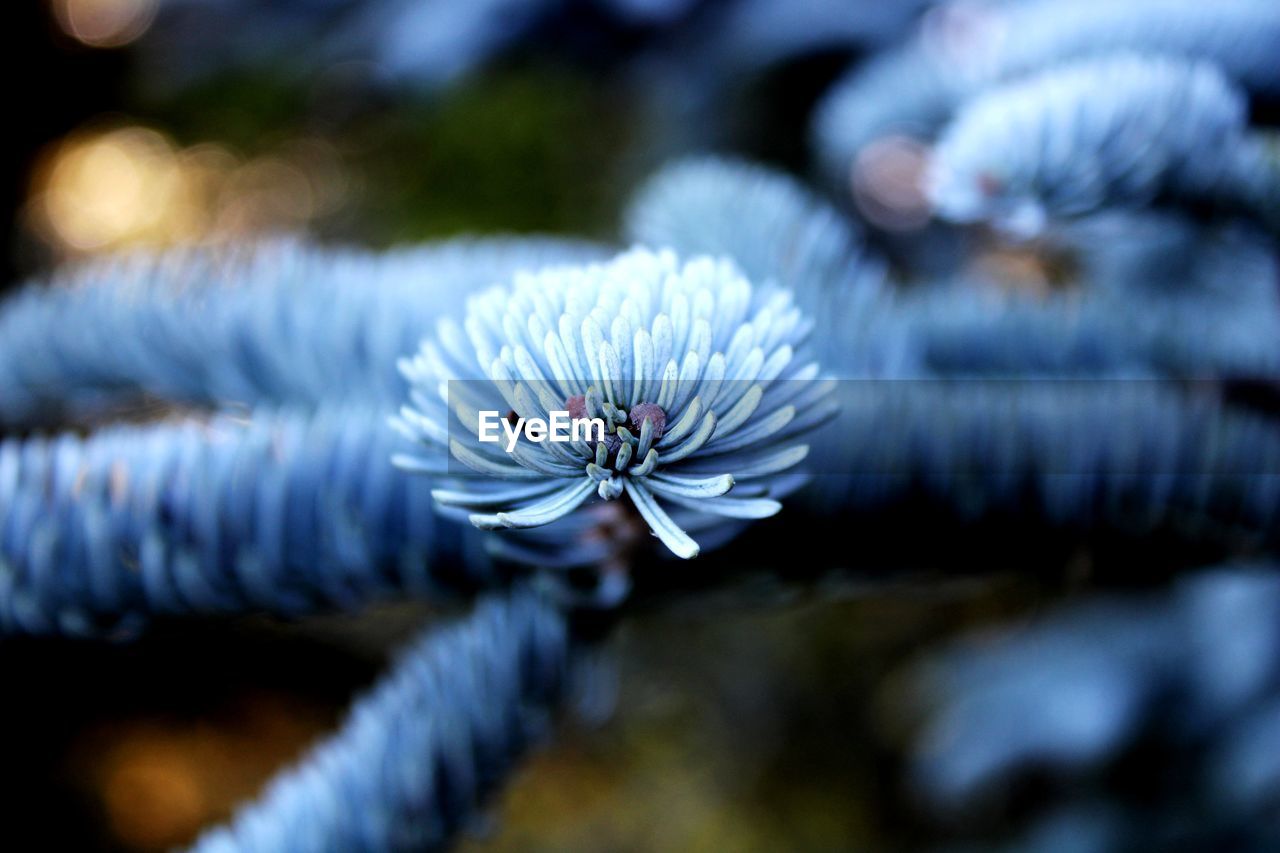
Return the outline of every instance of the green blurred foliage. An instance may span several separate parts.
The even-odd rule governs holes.
[[[360,128],[350,141],[357,145],[354,161],[367,180],[367,199],[362,213],[372,238],[398,241],[472,231],[546,231],[608,236],[622,198],[613,160],[626,133],[622,111],[582,77],[543,71],[531,73],[497,72],[447,94],[438,105],[383,114]]]
[[[494,810],[499,817],[492,832],[464,841],[464,853],[629,850],[743,851],[924,849],[929,842],[929,825],[906,801],[899,755],[885,744],[903,740],[912,726],[905,685],[898,685],[903,666],[935,641],[965,626],[1008,618],[1045,593],[1024,577],[1010,575],[978,582],[942,578],[870,588],[818,589],[785,604],[742,592],[716,595],[679,608],[631,617],[611,643],[620,666],[618,709],[603,727],[591,729],[568,720],[553,747],[538,754],[510,780]]]
[[[467,233],[548,232],[607,238],[615,231],[617,214],[630,184],[618,166],[627,148],[631,110],[610,81],[546,64],[513,63],[492,69],[442,93],[381,95],[336,71],[323,79],[297,78],[285,70],[219,77],[172,98],[146,103],[141,118],[188,145],[212,141],[252,157],[293,138],[319,138],[333,146],[352,192],[343,208],[314,225],[321,237],[380,246]]]

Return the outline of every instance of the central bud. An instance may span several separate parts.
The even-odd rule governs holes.
[[[639,437],[646,419],[651,422],[653,431],[652,441],[655,445],[664,434],[667,423],[666,412],[655,403],[641,402],[632,407],[628,412],[625,425],[633,437]],[[606,434],[604,443],[608,452],[608,460],[611,465],[615,459],[622,443],[622,439],[617,432],[618,425],[606,420]],[[565,408],[571,419],[584,419],[589,417],[584,394],[567,397]],[[590,440],[589,444],[594,448],[595,442]]]

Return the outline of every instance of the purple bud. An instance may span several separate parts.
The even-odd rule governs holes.
[[[659,440],[665,432],[666,420],[666,413],[661,407],[654,403],[642,402],[632,407],[629,412],[628,427],[634,435],[639,436],[644,422],[647,418],[652,421],[653,431],[653,442]]]

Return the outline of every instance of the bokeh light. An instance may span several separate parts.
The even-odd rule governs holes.
[[[921,228],[928,222],[931,214],[929,204],[924,192],[922,181],[927,166],[929,149],[923,142],[904,135],[892,135],[871,142],[859,152],[852,169],[852,192],[859,211],[874,225],[890,231],[909,231]]]
[[[206,714],[198,722],[169,717],[125,719],[87,731],[73,752],[73,765],[85,773],[81,783],[101,811],[116,843],[137,851],[162,851],[189,844],[203,826],[231,815],[236,803],[253,794],[280,764],[294,759],[312,740],[334,723],[328,714],[273,692],[252,692],[216,714]]]
[[[163,235],[177,237],[188,231],[186,221],[189,216],[176,154],[171,142],[156,131],[138,127],[128,127],[89,137],[72,138],[57,147],[45,179],[39,207],[48,225],[48,234],[72,249],[91,250]]]
[[[137,39],[150,27],[158,8],[158,0],[53,0],[52,6],[55,18],[63,32],[85,45],[101,48],[121,47]]]
[[[336,211],[346,197],[347,181],[333,147],[317,139],[294,139],[257,157],[243,158],[226,146],[208,142],[182,148],[161,132],[139,126],[77,131],[50,149],[36,175],[29,204],[31,227],[49,245],[64,255],[136,245],[165,245],[181,242],[205,242],[267,231],[296,231],[317,217]]]

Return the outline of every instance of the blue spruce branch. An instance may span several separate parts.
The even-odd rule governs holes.
[[[989,221],[1025,236],[1040,234],[1052,219],[1082,215],[1104,208],[1138,208],[1163,199],[1219,204],[1229,209],[1246,210],[1257,201],[1242,176],[1258,173],[1257,149],[1247,139],[1248,101],[1213,65],[1160,57],[1117,54],[1060,66],[1006,86],[993,88],[965,106],[944,133],[934,151],[927,187],[937,212],[950,221]]]
[[[918,376],[1164,377],[1174,379],[1236,378],[1273,379],[1280,375],[1280,307],[1274,296],[1231,304],[1216,299],[1186,295],[1147,297],[1110,293],[1066,294],[1040,298],[953,287],[884,301],[850,323],[866,350],[893,349],[903,364],[914,367]],[[883,346],[872,343],[878,338],[887,339]]]
[[[634,195],[626,211],[624,233],[626,239],[655,248],[671,249],[683,257],[705,255],[730,257],[751,281],[778,284],[794,292],[796,300],[815,320],[813,338],[825,359],[838,347],[846,351],[856,343],[840,333],[842,325],[865,310],[869,302],[886,291],[885,266],[867,251],[853,222],[790,176],[753,163],[717,157],[697,157],[673,162],[645,183]]]
[[[518,270],[601,257],[601,250],[589,243],[546,239],[456,240],[379,254],[363,251],[322,249],[291,241],[229,250],[201,249],[105,258],[55,276],[48,284],[29,286],[0,303],[0,426],[89,414],[144,394],[182,403],[284,403],[308,405],[355,399],[393,408],[405,391],[395,361],[412,350],[443,312],[461,307],[470,291],[508,278]]]
[[[1159,54],[1211,63],[1248,90],[1273,95],[1280,93],[1280,73],[1273,59],[1280,42],[1280,15],[1268,0],[1239,0],[1210,6],[1177,0],[1137,0],[1133,2],[1034,0],[983,5],[955,4],[942,6],[915,40],[853,70],[830,90],[814,116],[813,144],[826,174],[837,186],[844,186],[859,150],[876,139],[896,132],[930,140],[962,103],[994,85],[1015,80],[1071,61],[1125,52]],[[1098,92],[1099,101],[1105,101],[1107,92]]]
[[[844,377],[909,375],[1228,376],[1264,377],[1280,373],[1280,298],[1275,287],[1277,268],[1272,245],[1244,229],[1206,229],[1177,214],[1117,213],[1083,218],[1056,233],[1057,250],[1073,254],[1079,290],[1044,298],[1007,294],[987,282],[959,281],[953,285],[906,289],[889,287],[882,264],[863,248],[854,226],[792,178],[762,166],[717,158],[694,158],[667,166],[639,190],[627,210],[627,238],[687,255],[706,254],[729,257],[755,281],[776,281],[794,291],[798,303],[815,318],[814,342],[827,368]]]
[[[322,607],[351,607],[391,594],[431,597],[498,582],[467,529],[433,515],[429,484],[392,467],[390,458],[400,444],[378,410],[331,408],[313,412],[257,410],[247,416],[221,415],[208,420],[106,428],[84,438],[74,435],[0,441],[0,632],[104,633],[152,614],[212,613],[252,609],[292,616]]]
[[[1206,849],[1238,844],[1237,849],[1272,849],[1280,840],[1273,810],[1280,786],[1280,578],[1274,565],[1227,567],[1188,577],[1169,592],[1096,600],[1065,607],[1031,624],[935,654],[917,673],[918,697],[927,714],[914,757],[914,777],[935,808],[951,815],[973,807],[985,797],[1008,792],[1030,771],[1048,774],[1063,785],[1014,849],[1057,850],[1069,839],[1089,850],[1135,849],[1165,842]],[[1145,790],[1113,788],[1106,773],[1140,748],[1168,767],[1143,774]]]
[[[799,498],[804,511],[836,517],[904,505],[923,496],[971,518],[1004,513],[1026,514],[1063,527],[1111,526],[1146,535],[1176,527],[1201,539],[1232,539],[1256,546],[1276,547],[1280,509],[1280,427],[1273,418],[1228,409],[1210,393],[1193,393],[1156,380],[877,380],[840,382],[836,394],[840,418],[814,438],[811,469],[823,473]]]
[[[274,779],[257,801],[241,810],[229,824],[204,834],[192,849],[205,853],[243,853],[284,850],[320,853],[339,850],[412,851],[444,849],[457,833],[479,818],[488,798],[519,759],[550,732],[551,715],[565,690],[570,640],[564,616],[533,593],[520,591],[481,600],[468,618],[452,626],[428,629],[369,692],[357,700],[341,730],[312,749],[296,766]]]

